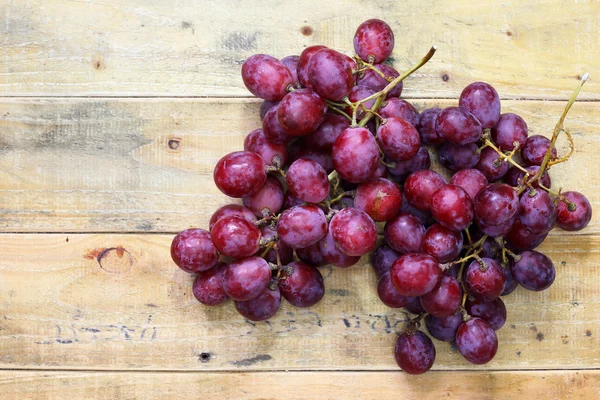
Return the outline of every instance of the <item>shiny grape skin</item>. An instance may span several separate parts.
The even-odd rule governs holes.
[[[431,207],[431,200],[434,192],[447,183],[443,177],[434,171],[430,170],[421,170],[413,173],[406,180],[404,187],[404,193],[409,203],[413,206],[424,211],[430,211]]]
[[[478,151],[478,146],[474,143],[464,145],[460,145],[449,142],[444,142],[439,150],[439,159],[441,164],[452,171],[457,171],[474,168],[480,160],[480,154]]]
[[[295,249],[297,257],[303,262],[310,265],[314,267],[318,267],[323,266],[327,264],[320,250],[319,242],[311,245],[304,248],[299,248]]]
[[[440,224],[436,223],[427,229],[421,241],[421,251],[434,257],[441,263],[446,263],[455,260],[458,256],[462,249],[463,241],[462,233],[447,228]]]
[[[557,210],[551,197],[543,190],[538,189],[531,191],[527,191],[522,194],[519,203],[519,210],[518,217],[522,225],[529,231],[536,234],[542,234],[550,231],[554,225],[557,218]]]
[[[223,303],[229,299],[223,288],[222,282],[223,274],[227,266],[225,263],[219,263],[215,266],[205,271],[199,272],[195,277],[192,288],[193,294],[198,301],[203,304],[209,306],[215,306]]]
[[[274,248],[268,251],[266,255],[263,257],[265,260],[274,264],[277,264],[277,252],[278,251],[280,258],[281,263],[285,265],[293,260],[293,249],[288,246],[280,241],[276,243],[278,248],[276,252]],[[261,238],[265,241],[272,238],[276,234],[276,230],[272,229],[270,225],[263,225],[260,229],[261,234]],[[263,252],[260,249],[255,255],[259,256]]]
[[[224,290],[231,299],[238,301],[245,301],[253,299],[259,296],[268,286],[272,276],[271,270],[267,262],[262,258],[254,256],[240,259],[233,262],[224,270],[222,281]]]
[[[402,203],[402,194],[399,188],[392,182],[383,178],[377,178],[362,183],[357,187],[354,198],[354,206],[369,215],[376,222],[386,221],[392,218],[398,214]]]
[[[213,175],[215,183],[219,190],[228,196],[236,198],[240,198],[244,195],[250,194],[262,187],[266,180],[265,163],[259,155],[246,151],[239,151],[230,153],[221,158],[216,164]]]
[[[375,91],[370,88],[363,86],[355,86],[351,88],[351,89],[347,97],[350,102],[355,103],[368,97],[376,93]],[[366,111],[372,108],[376,100],[377,99],[373,99],[365,102],[357,109],[356,118],[358,122],[363,118],[366,113]],[[347,106],[344,111],[350,116],[354,115],[353,114],[353,110],[351,106]]]
[[[410,332],[406,331],[398,337],[395,348],[395,358],[398,365],[404,372],[413,375],[422,374],[428,371],[434,363],[436,356],[436,350],[430,338],[420,331]]]
[[[393,283],[399,293],[405,296],[420,296],[429,292],[435,288],[442,274],[442,271],[438,262],[432,257],[428,255],[415,253],[410,253],[401,256],[394,262],[390,271],[390,275]]]
[[[568,206],[564,201],[559,201],[557,207],[557,225],[562,229],[568,231],[578,231],[586,227],[590,221],[592,216],[592,208],[587,198],[581,193],[575,191],[563,192],[561,196],[575,204],[576,208],[574,211],[570,211]]]
[[[487,322],[480,318],[473,318],[468,321],[460,325],[457,331],[456,338],[456,346],[463,357],[468,361],[474,364],[485,364],[493,359],[498,349],[498,340],[495,332]]]
[[[332,172],[334,168],[333,161],[330,152],[320,151],[309,149],[304,141],[297,140],[288,146],[290,153],[290,164],[297,160],[301,158],[312,160],[320,164],[327,173]]]
[[[491,130],[491,136],[493,141],[501,150],[508,151],[512,151],[514,148],[514,143],[519,142],[519,148],[522,149],[528,137],[528,128],[526,122],[518,115],[511,113],[501,114],[499,121]]]
[[[327,221],[322,210],[314,205],[302,205],[293,207],[283,212],[277,224],[277,232],[281,241],[293,248],[304,248],[316,243],[323,238],[327,231]]]
[[[416,155],[412,159],[400,162],[395,162],[396,166],[393,168],[388,168],[389,173],[397,180],[400,182],[404,182],[408,177],[411,173],[421,170],[428,170],[431,164],[431,160],[429,152],[425,146],[421,146]]]
[[[323,121],[327,110],[327,106],[324,100],[316,93],[309,88],[295,90],[287,94],[279,104],[277,108],[277,118],[280,125],[289,136],[303,136],[308,135],[317,129],[317,128]]]
[[[475,215],[474,220],[476,223],[479,230],[483,233],[491,237],[503,236],[507,235],[510,231],[514,223],[518,219],[515,215],[510,219],[498,225],[493,225],[485,223],[479,216]]]
[[[504,182],[511,186],[516,187],[522,184],[525,173],[516,167],[511,167],[508,171],[504,178]],[[539,188],[539,183],[541,183],[544,187],[549,188],[551,187],[551,179],[548,172],[545,172],[541,177],[539,181],[536,181],[530,184],[535,188]],[[530,166],[525,168],[529,174],[529,179],[535,176],[539,170],[539,166]]]
[[[383,120],[380,125],[377,134],[380,145],[386,156],[395,161],[404,161],[409,160],[416,156],[421,146],[421,142],[419,134],[415,127],[403,118],[390,117]]]
[[[483,223],[491,225],[499,225],[508,221],[515,216],[518,210],[519,199],[517,193],[511,186],[500,183],[494,183],[481,190],[476,197],[474,202],[476,215],[480,218]]]
[[[474,299],[468,299],[464,306],[469,316],[481,318],[486,321],[494,331],[499,330],[505,324],[507,317],[507,311],[503,301],[499,297],[493,301],[489,302],[484,302]]]
[[[297,55],[291,55],[285,57],[280,60],[288,69],[292,75],[293,80],[292,78],[294,85],[297,81],[298,83],[297,65],[299,60],[299,56]]]
[[[330,229],[322,240],[319,241],[318,246],[320,252],[325,262],[339,268],[346,268],[355,265],[360,260],[360,256],[352,256],[348,255],[341,250],[334,239]]]
[[[550,146],[551,142],[548,138],[540,135],[533,135],[528,138],[525,143],[521,151],[522,160],[526,166],[530,166],[535,165],[539,166],[542,162],[545,155]],[[557,157],[557,152],[555,146],[552,150],[550,159],[553,159]]]
[[[432,315],[427,315],[425,318],[425,323],[428,331],[435,339],[451,343],[455,341],[456,333],[463,320],[461,312],[458,312],[450,316],[439,318]]]
[[[300,158],[292,163],[286,174],[286,180],[288,188],[292,195],[303,201],[311,203],[318,203],[326,199],[329,195],[330,189],[330,185],[326,171],[321,165],[314,161],[306,158]]]
[[[481,189],[487,187],[488,181],[484,174],[480,171],[476,169],[465,169],[455,173],[452,177],[449,183],[461,187],[465,190],[472,200],[474,200]]]
[[[175,236],[171,244],[171,256],[174,262],[183,270],[190,273],[204,271],[213,268],[217,263],[219,257],[217,253],[217,249],[213,243],[209,232],[202,229],[186,229]]]
[[[341,210],[331,219],[329,228],[333,238],[339,249],[348,255],[353,256],[361,256],[369,252],[375,247],[377,239],[377,228],[373,220],[364,212],[356,208],[347,207]]]
[[[272,108],[276,107],[279,103],[279,101],[273,101],[265,100],[261,105],[261,106],[259,110],[259,114],[261,121],[263,120],[268,111]]]
[[[253,299],[245,301],[235,301],[235,306],[238,312],[244,317],[252,321],[262,321],[267,320],[275,315],[280,307],[281,299],[281,295],[279,287],[276,286],[274,290],[267,288],[257,297]]]
[[[525,228],[517,217],[509,232],[505,235],[505,239],[507,242],[509,248],[516,250],[532,250],[540,245],[547,236],[548,232],[540,234],[534,234]]]
[[[295,82],[291,73],[285,65],[275,58],[264,54],[254,54],[244,61],[241,72],[243,81],[246,87],[253,95],[266,100],[280,100],[286,95],[288,86]]]
[[[448,317],[456,313],[460,308],[462,300],[462,290],[456,278],[446,274],[442,274],[442,276],[434,289],[428,293],[421,296],[421,303],[426,312],[437,317]]]
[[[316,268],[302,262],[297,261],[287,265],[293,269],[292,274],[284,279],[279,281],[279,286],[282,296],[291,304],[296,307],[310,307],[318,303],[324,297],[324,285],[322,275]]]
[[[352,183],[360,183],[369,179],[377,169],[379,161],[379,148],[373,135],[365,128],[357,128],[345,129],[340,136],[336,139],[332,149],[332,156],[335,169],[341,178]]]
[[[506,174],[509,168],[509,165],[507,161],[501,159],[498,153],[490,147],[486,147],[481,151],[479,160],[475,167],[475,168],[483,173],[490,182],[493,182],[502,179]]]
[[[394,286],[391,280],[390,273],[386,273],[379,279],[377,287],[377,292],[378,296],[383,303],[387,306],[391,308],[398,308],[405,307],[411,298],[401,295]]]
[[[556,275],[555,267],[550,259],[545,255],[536,251],[525,251],[520,254],[520,260],[514,262],[512,266],[512,273],[514,278],[520,285],[529,290],[534,291],[542,291],[551,286],[555,279]]]
[[[368,69],[363,72],[363,76],[358,78],[357,85],[367,87],[371,89],[375,92],[378,92],[384,89],[390,82],[372,69]],[[394,79],[399,76],[399,73],[392,67],[386,64],[375,64],[373,67],[383,73],[388,78]],[[390,91],[386,97],[400,97],[403,87],[403,82],[400,82]]]
[[[321,151],[331,151],[336,139],[340,136],[342,132],[350,126],[350,121],[342,115],[336,114],[331,111],[325,115],[325,119],[313,133],[305,137],[305,143],[310,148]]]
[[[409,312],[416,315],[419,315],[425,312],[421,304],[420,297],[409,297],[409,301],[407,305],[404,308]]]
[[[260,231],[255,223],[249,221],[241,216],[231,215],[222,218],[217,221],[211,231],[211,238],[218,251],[224,255],[236,258],[249,257],[258,251],[261,236]]]
[[[445,185],[434,192],[431,198],[431,212],[434,218],[442,225],[450,229],[457,231],[463,230],[470,225],[474,215],[473,208],[473,202],[467,192],[459,186],[453,185]]]
[[[277,118],[278,106],[272,108],[268,111],[263,119],[262,127],[264,135],[268,142],[275,144],[284,145],[291,141],[293,137],[287,134],[285,131],[280,125]]]
[[[326,99],[334,101],[338,101],[348,94],[354,85],[354,78],[351,65],[343,54],[331,49],[322,49],[315,53],[310,59],[308,65],[308,75],[312,89],[316,91],[319,95]]]
[[[382,103],[378,113],[384,118],[401,118],[405,120],[415,127],[418,125],[420,117],[419,113],[414,106],[407,101],[396,97],[389,97]]]
[[[242,197],[243,203],[246,207],[253,211],[256,216],[260,218],[265,216],[278,214],[282,207],[284,195],[283,189],[281,183],[276,178],[269,176],[263,186],[257,191]]]
[[[386,60],[392,53],[394,46],[394,35],[390,26],[384,21],[377,19],[370,19],[360,24],[355,33],[353,41],[355,51],[361,59],[374,64],[380,63]]]
[[[482,130],[481,123],[469,112],[457,107],[449,107],[442,110],[436,120],[436,131],[439,137],[447,141],[462,145],[476,142],[481,138]]]
[[[228,204],[217,209],[213,214],[209,222],[209,230],[212,230],[216,222],[220,219],[227,216],[232,215],[236,215],[244,218],[253,223],[257,221],[257,219],[253,212],[245,206],[237,204]]]
[[[501,105],[499,96],[496,90],[490,84],[483,82],[473,82],[464,88],[459,99],[459,107],[469,112],[475,116],[481,124],[483,129],[492,128],[499,121]]]
[[[261,128],[259,128],[249,133],[244,140],[244,150],[247,151],[258,154],[263,160],[266,165],[276,165],[277,160],[281,166],[285,165],[287,161],[288,155],[287,147],[285,145],[272,143],[268,141]],[[274,158],[278,156],[278,159]]]
[[[482,260],[487,266],[486,270],[483,269],[477,260],[472,261],[467,268],[465,272],[465,286],[469,294],[480,300],[489,302],[498,298],[502,294],[506,282],[506,278],[502,268],[496,260],[488,258],[482,258]]]
[[[501,257],[501,248],[497,241],[491,237],[487,237],[481,246],[481,251],[478,255],[481,257],[485,257],[489,258],[498,259]],[[472,234],[473,241],[476,242],[480,238],[475,239],[475,236]]]
[[[284,199],[283,210],[286,210],[295,206],[304,205],[304,202],[291,194],[288,189],[284,196]]]
[[[389,272],[394,261],[399,258],[400,254],[390,247],[386,245],[383,245],[373,252],[371,256],[371,265],[376,274],[378,278],[380,278]]]
[[[430,145],[435,147],[439,147],[443,142],[442,138],[439,137],[435,129],[437,117],[441,113],[441,109],[437,107],[433,107],[425,110],[421,113],[417,126],[416,126],[421,138],[422,143],[426,145]]]
[[[506,264],[503,268],[505,274],[506,280],[504,291],[503,291],[501,296],[506,296],[512,293],[518,287],[518,283],[514,278],[512,274],[512,266],[513,262],[510,258]]]
[[[401,213],[387,222],[384,228],[384,236],[387,243],[391,248],[400,253],[418,253],[420,250],[423,237],[426,231],[422,221],[414,215],[406,213]]]
[[[308,88],[312,88],[308,75],[308,64],[312,55],[313,55],[320,50],[328,48],[326,46],[318,45],[310,46],[304,49],[299,58],[297,65],[297,71],[298,79],[302,86]]]

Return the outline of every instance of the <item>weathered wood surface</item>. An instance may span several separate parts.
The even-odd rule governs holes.
[[[325,279],[326,295],[321,303],[309,309],[297,309],[286,304],[270,322],[252,323],[241,318],[230,302],[214,309],[200,305],[191,294],[192,277],[173,265],[168,251],[172,235],[79,234],[27,235],[0,234],[0,368],[37,369],[252,370],[398,370],[392,354],[397,330],[404,328],[407,314],[383,306],[375,293],[375,276],[365,259],[360,265],[346,270],[327,267],[321,269]],[[599,367],[598,339],[600,334],[600,239],[596,236],[562,237],[552,236],[541,248],[557,265],[557,280],[549,290],[539,293],[529,292],[521,288],[507,298],[508,322],[499,332],[500,350],[493,361],[476,370],[549,369],[578,369]],[[453,370],[475,369],[447,344],[436,342],[438,354],[434,369]]]
[[[8,371],[0,372],[0,392],[5,400],[39,399],[58,400],[73,398],[80,400],[93,399],[132,399],[189,400],[201,398],[265,400],[269,399],[286,400],[311,400],[317,398],[327,400],[352,399],[385,399],[408,400],[428,398],[442,398],[452,400],[521,400],[530,394],[545,399],[576,400],[588,400],[597,398],[600,390],[600,372],[584,371],[491,372],[431,372],[427,375],[415,376],[390,372],[331,372],[325,373],[303,372],[225,373],[154,373],[110,372],[42,372]]]
[[[245,135],[261,125],[258,115],[259,101],[246,99],[151,99],[2,99],[0,103],[0,191],[2,198],[0,205],[0,230],[10,232],[175,232],[190,226],[206,227],[213,210],[230,201],[214,185],[212,173],[216,161],[226,153],[242,149]],[[585,192],[596,209],[600,204],[598,153],[600,146],[600,102],[579,102],[573,108],[565,124],[575,136],[576,152],[568,163],[555,166],[551,172],[554,187]],[[531,134],[550,135],[565,102],[521,101],[503,101],[503,110],[519,113],[527,120]],[[456,100],[421,100],[413,102],[419,108],[456,104]],[[591,234],[600,232],[600,214],[596,213],[588,228],[577,234]],[[566,151],[566,141],[560,140],[559,150]],[[565,235],[561,230],[552,234]]]
[[[396,37],[394,64],[399,69],[405,69],[423,55],[432,44],[440,45],[438,53],[428,66],[406,82],[406,95],[413,97],[456,97],[465,85],[475,80],[492,81],[503,96],[511,98],[567,98],[579,75],[590,71],[593,77],[581,98],[600,100],[599,72],[600,48],[600,3],[596,0],[552,0],[541,3],[517,0],[481,2],[442,0],[411,1],[351,0],[284,2],[271,0],[231,1],[193,1],[105,0],[101,1],[25,0],[0,3],[0,94],[21,96],[35,95],[200,96],[249,96],[239,76],[242,61],[253,53],[269,53],[279,57],[300,53],[305,46],[324,44],[343,51],[352,51],[352,39],[357,26],[368,17],[378,17],[390,22]]]

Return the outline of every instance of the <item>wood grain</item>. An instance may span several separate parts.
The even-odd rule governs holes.
[[[243,319],[230,303],[214,308],[199,305],[191,293],[192,276],[177,269],[168,256],[172,235],[28,235],[0,234],[0,368],[39,369],[230,370],[398,370],[392,355],[396,332],[404,328],[407,316],[404,312],[385,307],[375,294],[375,278],[366,259],[359,265],[346,270],[327,267],[321,269],[325,279],[326,294],[322,302],[309,309],[299,309],[286,305],[268,322],[253,323]],[[600,360],[597,341],[600,336],[600,262],[600,238],[595,236],[567,237],[553,236],[540,249],[552,258],[557,268],[557,280],[549,290],[539,293],[529,292],[521,288],[506,299],[509,317],[506,326],[499,331],[500,350],[493,361],[476,370],[547,369],[577,369],[598,367]],[[438,354],[434,369],[441,370],[475,369],[444,343],[436,342]]]
[[[242,150],[245,134],[261,125],[258,116],[259,101],[246,99],[5,99],[0,102],[0,194],[3,200],[0,206],[0,231],[12,232],[175,232],[190,226],[206,227],[213,210],[231,201],[219,192],[213,182],[212,171],[218,159],[228,152]],[[575,134],[576,152],[568,163],[556,166],[551,173],[554,187],[582,191],[596,208],[600,205],[599,174],[597,155],[600,144],[600,102],[579,102],[572,109],[565,125]],[[529,122],[530,134],[550,134],[564,106],[564,102],[520,101],[503,101],[503,110],[519,113]],[[455,100],[421,100],[413,102],[419,109],[456,104]],[[599,217],[596,213],[587,229],[576,234],[600,233]],[[566,151],[566,142],[560,141],[559,150]]]
[[[191,374],[187,373],[91,372],[41,372],[7,371],[0,372],[0,392],[6,400],[40,399],[61,400],[66,398],[87,399],[109,398],[114,399],[173,399],[182,400],[204,398],[259,400],[276,399],[302,400],[314,399],[316,394],[322,400],[355,399],[388,399],[405,400],[435,398],[470,400],[491,400],[495,399],[518,400],[529,397],[566,400],[587,400],[596,398],[600,387],[600,372],[585,371],[493,372],[431,372],[427,375],[413,376],[400,373],[380,372],[329,372],[325,374],[312,372],[214,373]]]
[[[255,0],[223,2],[120,0],[24,0],[0,4],[0,58],[0,94],[21,96],[42,95],[77,96],[81,95],[136,96],[249,96],[239,75],[243,60],[254,53],[268,53],[278,57],[300,53],[306,45],[323,44],[344,51],[351,51],[354,31],[366,18],[377,17],[389,21],[395,33],[396,45],[393,55],[395,68],[403,70],[420,58],[433,43],[439,46],[438,54],[429,64],[406,82],[405,96],[414,97],[457,97],[464,86],[475,80],[491,81],[505,98],[567,98],[580,75],[589,71],[593,77],[582,97],[600,100],[600,86],[595,79],[600,71],[600,36],[600,4],[595,0],[555,0],[536,2],[497,0],[486,2],[424,0],[416,7],[412,1],[350,0],[317,1],[288,2]]]

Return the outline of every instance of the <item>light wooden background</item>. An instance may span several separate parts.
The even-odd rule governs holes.
[[[373,0],[331,1],[53,0],[0,0],[0,371],[0,399],[214,399],[321,399],[378,398],[521,399],[531,395],[548,399],[594,399],[600,391],[600,191],[598,186],[600,142],[600,4],[599,0],[399,1]],[[586,231],[570,234],[554,230],[541,248],[557,264],[557,281],[547,292],[533,293],[520,289],[507,299],[508,323],[499,333],[500,349],[492,363],[478,367],[469,364],[447,345],[436,341],[438,356],[433,372],[417,378],[400,373],[392,356],[396,330],[404,326],[406,315],[383,306],[375,295],[375,277],[366,262],[349,270],[323,269],[327,292],[322,303],[308,310],[284,306],[271,322],[251,323],[242,319],[230,304],[212,309],[200,306],[191,295],[191,278],[171,264],[168,248],[174,233],[189,226],[205,227],[213,210],[229,201],[213,186],[212,169],[219,156],[242,147],[244,134],[259,126],[259,101],[250,98],[238,75],[244,58],[261,51],[279,57],[299,53],[307,45],[324,44],[340,50],[351,50],[354,29],[369,16],[388,20],[396,33],[395,67],[403,71],[434,43],[440,47],[433,60],[405,83],[405,95],[419,108],[453,105],[463,86],[477,79],[491,82],[503,97],[503,110],[518,113],[527,120],[531,133],[548,135],[581,74],[592,74],[565,125],[574,133],[577,149],[572,161],[552,170],[553,185],[585,192],[595,208],[595,216]]]

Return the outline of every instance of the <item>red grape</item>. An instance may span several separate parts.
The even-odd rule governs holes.
[[[242,79],[247,89],[254,95],[266,100],[281,100],[286,94],[286,88],[294,82],[292,74],[285,65],[275,58],[264,54],[255,54],[248,58],[242,65]]]
[[[513,262],[509,258],[506,264],[503,269],[505,274],[506,280],[504,291],[503,291],[501,296],[505,296],[511,294],[518,287],[518,283],[514,278],[512,274],[512,266]]]
[[[480,191],[475,198],[475,213],[484,224],[493,225],[500,225],[508,221],[514,217],[518,210],[518,205],[519,199],[517,193],[511,186],[500,183],[495,183],[488,186]]]
[[[402,295],[399,293],[392,283],[389,272],[386,273],[379,279],[377,287],[377,292],[380,299],[385,305],[391,308],[399,308],[404,307],[407,305],[410,298]]]
[[[493,301],[501,295],[504,289],[506,278],[502,268],[496,260],[488,258],[482,258],[483,266],[476,260],[472,261],[467,268],[465,272],[465,285],[468,292],[474,297],[483,301]]]
[[[407,331],[400,335],[397,340],[395,350],[395,359],[401,369],[405,372],[412,375],[422,374],[428,371],[434,363],[436,355],[435,348],[430,338],[420,331],[411,332]]]
[[[492,237],[503,236],[507,235],[511,229],[512,226],[517,218],[514,216],[510,219],[498,225],[493,225],[489,224],[482,220],[479,216],[475,215],[474,219],[480,231],[485,234]]]
[[[320,249],[319,242],[318,242],[304,248],[296,248],[296,254],[301,261],[312,266],[317,267],[323,266],[327,264],[322,254]]]
[[[409,203],[420,210],[427,211],[431,210],[431,202],[433,193],[448,182],[443,177],[437,173],[431,170],[422,170],[412,173],[406,180],[404,188],[404,193]]]
[[[260,117],[261,121],[263,120],[268,111],[272,108],[276,107],[279,103],[279,101],[273,101],[265,100],[261,105],[259,112]]]
[[[325,119],[313,133],[305,137],[305,144],[310,148],[321,151],[331,151],[334,143],[338,136],[340,136],[343,131],[350,126],[350,121],[344,116],[331,112],[325,114]]]
[[[407,305],[404,308],[409,312],[413,314],[419,315],[423,313],[425,313],[425,311],[422,306],[420,299],[420,297],[409,297],[409,301]]]
[[[537,234],[542,234],[551,230],[557,218],[557,210],[552,199],[547,192],[537,189],[525,192],[521,197],[519,204],[519,212],[518,217],[522,225],[531,232]]]
[[[323,259],[328,263],[336,267],[345,268],[356,264],[360,260],[360,256],[352,256],[348,255],[341,250],[337,244],[331,233],[330,229],[322,240],[319,241],[318,246]]]
[[[475,167],[475,168],[483,173],[490,182],[493,182],[503,178],[507,173],[509,166],[507,161],[503,160],[495,150],[490,147],[486,147],[481,151],[479,160]]]
[[[421,242],[421,251],[430,255],[437,259],[441,263],[446,263],[456,259],[462,249],[463,242],[463,238],[461,233],[447,228],[437,222],[426,230]]]
[[[354,36],[354,47],[355,51],[362,59],[371,63],[380,63],[390,56],[394,47],[394,36],[391,27],[383,21],[378,19],[369,19],[361,24],[357,29]]]
[[[330,229],[332,236],[340,250],[351,256],[360,256],[369,252],[374,248],[377,240],[377,229],[375,224],[371,218],[364,212],[358,209],[349,207],[343,209],[336,214],[331,220],[329,229]]]
[[[441,111],[436,120],[436,131],[439,137],[447,141],[462,145],[476,142],[481,138],[482,130],[481,124],[473,114],[458,107],[448,107]]]
[[[304,158],[300,158],[292,163],[287,172],[286,177],[288,188],[292,195],[304,201],[311,203],[318,203],[324,200],[328,197],[330,189],[330,185],[327,174],[321,165],[314,161]]]
[[[409,160],[415,157],[421,145],[420,137],[418,132],[414,126],[402,118],[390,117],[382,121],[377,133],[377,136],[382,149],[388,157],[395,161],[404,161]]]
[[[454,342],[458,328],[463,322],[462,314],[458,312],[450,316],[439,318],[432,315],[426,315],[425,320],[426,326],[430,334],[437,340],[449,342]]]
[[[456,346],[463,357],[468,361],[474,364],[484,364],[492,360],[496,353],[498,348],[498,341],[495,332],[487,322],[480,318],[473,318],[468,321],[460,325],[457,331],[456,338]]]
[[[434,218],[442,225],[452,230],[459,231],[464,229],[469,226],[473,218],[473,202],[465,190],[458,186],[454,185],[445,185],[434,192],[431,198],[431,211]]]
[[[303,248],[316,243],[327,233],[327,221],[323,212],[320,208],[312,205],[302,205],[293,207],[283,212],[277,224],[277,232],[280,239],[286,244],[293,248]]]
[[[277,108],[277,117],[280,125],[288,135],[295,136],[304,136],[311,133],[323,122],[327,108],[325,101],[316,93],[309,88],[295,90],[287,94],[280,103]]]
[[[211,239],[210,233],[202,229],[187,229],[176,235],[171,244],[171,256],[174,262],[183,270],[190,273],[208,270],[216,265],[218,261],[217,249]]]
[[[401,213],[385,224],[384,231],[385,240],[391,248],[401,253],[416,253],[420,251],[422,239],[425,233],[425,228],[422,222],[416,216],[405,213]]]
[[[492,139],[498,146],[501,150],[508,151],[513,151],[515,142],[519,143],[519,148],[522,149],[527,139],[528,133],[528,128],[526,122],[518,115],[511,113],[501,114],[500,118],[496,124],[491,130],[491,135]]]
[[[520,254],[520,259],[512,264],[512,274],[514,278],[520,285],[529,290],[534,291],[542,291],[551,286],[555,279],[556,273],[555,268],[551,260],[545,255],[536,251],[525,251]]]
[[[465,169],[455,173],[450,180],[450,184],[460,186],[465,190],[472,200],[474,200],[481,189],[485,188],[488,184],[488,181],[484,174],[480,171],[476,169]]]
[[[382,103],[379,112],[382,118],[401,118],[405,120],[415,127],[418,125],[420,116],[418,112],[415,107],[405,100],[394,97],[389,97]]]
[[[217,221],[211,231],[211,238],[215,246],[221,254],[235,258],[249,257],[258,251],[261,236],[260,231],[255,224],[242,217],[235,215],[231,215],[222,218]]]
[[[376,93],[375,91],[367,87],[363,86],[353,86],[348,95],[348,100],[353,103],[355,103],[368,97]],[[356,118],[358,120],[362,119],[366,113],[366,110],[370,110],[373,106],[376,100],[377,99],[373,99],[362,103],[360,107],[357,109]],[[353,111],[352,107],[348,106],[345,108],[345,112],[352,117]]]
[[[448,317],[456,313],[460,308],[462,300],[462,290],[457,280],[449,275],[443,274],[436,287],[431,291],[421,296],[421,303],[426,312],[437,317]]]
[[[283,208],[284,210],[300,205],[304,205],[304,202],[291,194],[288,189],[284,196],[284,201]]]
[[[297,66],[299,60],[299,56],[297,55],[291,55],[285,57],[280,60],[288,69],[292,75],[293,80],[294,84],[298,81]]]
[[[480,318],[486,321],[493,330],[497,331],[505,324],[507,316],[507,311],[503,301],[499,298],[498,298],[490,302],[485,302],[473,299],[474,300],[468,299],[465,305],[465,309],[470,316]]]
[[[550,147],[551,141],[547,138],[543,136],[539,135],[533,135],[527,139],[521,151],[522,159],[526,166],[537,165],[537,166],[541,165],[546,153]],[[551,153],[551,159],[557,158],[557,152],[554,146]]]
[[[307,66],[308,70],[308,75],[312,88],[320,95],[326,99],[334,101],[338,101],[349,93],[354,84],[354,78],[351,64],[346,58],[346,56],[332,49],[321,49],[311,56]]]
[[[287,265],[292,268],[292,274],[284,279],[279,281],[279,287],[284,298],[291,304],[296,307],[311,307],[320,301],[324,295],[324,287],[322,275],[316,268],[302,262],[293,262]]]
[[[443,143],[443,140],[438,135],[435,128],[436,126],[436,120],[442,109],[435,107],[424,110],[421,114],[417,126],[416,126],[421,138],[423,144],[437,147]]]
[[[216,266],[205,271],[199,272],[193,282],[192,291],[196,299],[201,303],[208,306],[215,306],[223,303],[229,299],[223,288],[222,282],[223,274],[228,265],[222,263],[218,263]]]
[[[371,258],[371,265],[376,274],[379,279],[384,275],[389,272],[394,261],[399,258],[400,254],[387,245],[383,245],[373,252]]]
[[[562,197],[567,199],[575,205],[575,209],[571,210],[565,202],[559,200],[557,207],[557,225],[562,229],[568,231],[578,231],[586,227],[590,221],[592,216],[592,208],[587,198],[581,193],[575,191],[563,192]]]
[[[388,168],[389,173],[399,180],[401,182],[405,181],[408,176],[412,173],[416,171],[429,169],[431,162],[430,156],[428,151],[426,147],[422,146],[414,157],[409,160],[404,161],[400,162],[395,162],[396,166],[393,168]]]
[[[366,213],[376,222],[386,221],[398,214],[402,201],[402,194],[399,188],[392,182],[386,179],[378,178],[359,184],[354,197],[354,206]]]
[[[281,126],[277,118],[278,106],[272,108],[268,111],[263,119],[262,127],[265,138],[271,143],[283,145],[287,144],[292,138]]]
[[[238,312],[244,317],[252,321],[264,321],[274,316],[278,311],[281,301],[281,294],[279,288],[275,287],[274,291],[269,288],[265,289],[258,297],[245,301],[235,301],[235,306]]]
[[[209,222],[209,230],[212,231],[213,227],[218,220],[224,217],[232,215],[236,215],[244,218],[253,223],[258,220],[257,219],[253,212],[249,209],[241,205],[237,204],[228,204],[217,209],[212,216]]]
[[[259,257],[247,257],[233,262],[226,268],[223,274],[223,288],[229,297],[237,301],[245,301],[253,299],[259,296],[268,287],[272,275],[271,270],[267,262],[263,259]]]
[[[297,73],[299,81],[303,87],[312,88],[308,75],[308,64],[311,58],[314,54],[320,50],[328,48],[326,46],[318,45],[310,46],[304,49],[299,58],[297,65]]]
[[[368,180],[373,174],[377,168],[379,161],[379,149],[376,140],[370,132],[365,128],[347,128],[336,140],[332,149],[332,155],[335,169],[341,178],[352,183],[359,183]]]
[[[281,264],[287,264],[293,260],[293,249],[288,246],[284,243],[278,240],[277,245],[277,250],[273,249],[269,250],[263,258],[267,261],[272,263],[277,264],[277,253],[279,253]],[[276,232],[270,225],[265,225],[260,228],[261,238],[266,241],[271,239],[275,236]],[[259,250],[260,251],[254,255],[259,255],[263,251]]]
[[[385,75],[387,79],[383,78],[380,74],[370,68],[363,72],[363,76],[358,78],[357,84],[360,86],[364,86],[369,88],[376,92],[383,90],[390,82],[392,80],[399,76],[399,73],[392,67],[386,64],[375,64],[373,67]],[[399,97],[401,94],[403,86],[403,82],[399,82],[388,94],[387,97]]]
[[[276,178],[269,176],[263,186],[259,190],[248,195],[243,196],[242,200],[245,206],[253,211],[257,217],[263,217],[278,214],[282,207],[284,195],[282,185]]]
[[[244,195],[252,193],[262,187],[266,180],[265,164],[261,157],[254,153],[246,151],[240,151],[228,154],[219,160],[216,165],[214,171],[214,179],[215,183],[221,192],[231,197],[240,198]]]
[[[298,140],[294,141],[288,146],[290,153],[290,163],[302,158],[311,160],[317,162],[326,172],[330,172],[334,170],[333,161],[330,152],[313,150],[308,147],[305,142]]]
[[[484,82],[473,82],[464,88],[460,96],[459,102],[459,106],[463,109],[469,112],[475,116],[481,124],[483,129],[491,128],[497,123],[500,118],[500,110],[501,106],[499,96],[496,90],[490,85]]]
[[[464,145],[460,145],[449,142],[444,142],[439,150],[439,159],[441,164],[452,171],[458,171],[475,167],[479,161],[480,158],[480,154],[478,150],[478,146],[474,143]]]
[[[282,166],[286,164],[288,155],[287,149],[285,145],[269,142],[264,134],[262,129],[256,129],[247,135],[244,141],[244,150],[247,151],[258,154],[263,160],[266,165],[277,165]]]
[[[435,288],[442,274],[439,263],[433,257],[424,254],[410,253],[401,256],[393,264],[390,273],[392,281],[399,293],[406,296],[420,296],[429,292]]]
[[[516,187],[524,183],[523,180],[525,173],[516,167],[511,167],[508,171],[504,178],[504,182],[511,186]],[[532,182],[531,185],[535,188],[539,188],[539,183],[541,183],[544,187],[549,188],[551,187],[551,180],[548,172],[544,172],[541,177],[539,181]],[[530,166],[526,168],[529,174],[528,180],[535,176],[539,170],[539,166]]]

